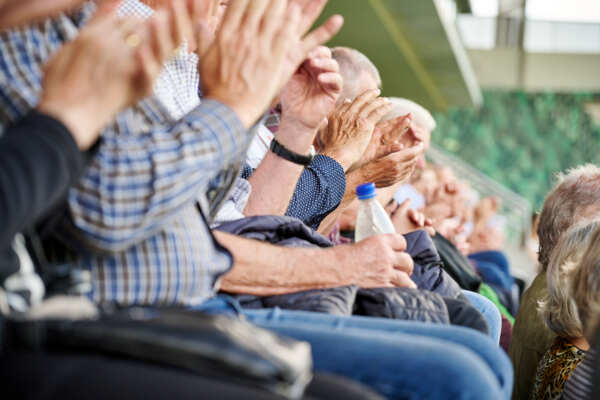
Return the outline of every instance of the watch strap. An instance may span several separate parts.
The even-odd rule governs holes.
[[[313,154],[306,155],[302,155],[298,153],[292,151],[288,149],[281,144],[275,139],[273,139],[270,145],[270,149],[273,153],[286,160],[299,165],[305,166],[305,167],[310,165],[314,158]]]

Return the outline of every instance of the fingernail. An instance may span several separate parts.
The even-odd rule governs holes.
[[[381,94],[381,90],[380,89],[376,89],[375,92],[378,96]]]

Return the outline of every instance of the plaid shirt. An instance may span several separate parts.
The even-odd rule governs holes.
[[[215,101],[204,101],[190,109],[186,104],[180,107],[187,112],[179,121],[165,94],[171,98],[190,93],[189,82],[170,79],[178,73],[168,68],[157,84],[157,94],[120,114],[112,125],[105,129],[99,149],[85,177],[68,195],[68,216],[61,228],[61,237],[78,250],[75,263],[92,271],[93,281],[91,296],[94,301],[115,301],[125,304],[151,304],[164,303],[197,304],[213,295],[218,277],[231,268],[232,256],[215,242],[196,204],[209,189],[223,196],[232,182],[231,178],[214,181],[215,176],[236,176],[241,159],[247,147],[248,136],[236,116],[229,108]],[[16,120],[36,106],[41,87],[41,67],[62,44],[76,36],[78,30],[93,12],[94,6],[88,3],[81,13],[72,17],[61,16],[34,26],[0,33],[0,126]],[[190,59],[178,59],[180,64],[189,70]]]

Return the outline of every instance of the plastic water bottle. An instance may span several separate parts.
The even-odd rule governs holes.
[[[376,198],[376,188],[374,183],[367,183],[357,187],[356,192],[360,201],[355,230],[355,241],[358,242],[373,235],[395,233],[395,228],[390,218]]]

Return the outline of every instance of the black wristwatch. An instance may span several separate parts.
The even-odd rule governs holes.
[[[274,138],[271,142],[270,149],[273,153],[286,160],[299,165],[305,166],[305,167],[310,165],[314,158],[314,154],[310,154],[306,156],[294,152],[286,148],[282,145]]]

